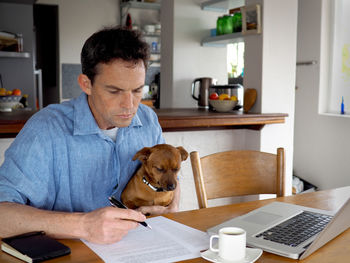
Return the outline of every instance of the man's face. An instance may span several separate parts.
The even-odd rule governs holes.
[[[98,125],[101,129],[108,129],[116,127],[127,127],[131,123],[132,119],[136,113],[143,94],[143,88],[145,80],[145,68],[142,60],[137,63],[129,62],[119,59],[117,59],[107,64],[99,64],[97,73],[95,77],[93,86],[90,84],[91,88],[83,91],[87,92],[89,106]]]

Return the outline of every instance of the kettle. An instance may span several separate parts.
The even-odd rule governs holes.
[[[217,80],[212,78],[206,77],[202,77],[204,78],[199,78],[195,79],[192,83],[192,97],[196,100],[198,101],[198,107],[203,108],[209,108],[209,89],[212,85],[216,85]],[[198,91],[196,92],[197,88],[198,86]],[[197,96],[195,95],[198,94]]]

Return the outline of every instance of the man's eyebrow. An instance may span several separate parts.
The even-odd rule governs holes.
[[[105,87],[109,89],[113,89],[119,91],[124,91],[124,90],[116,86],[112,85],[105,85]],[[142,85],[141,85],[138,87],[132,90],[136,90],[143,89],[144,85],[143,83]]]
[[[146,85],[144,84],[143,84],[137,88],[136,88],[133,90],[144,89],[142,88]]]
[[[112,85],[105,85],[106,88],[117,90],[121,91],[124,90],[116,86]]]

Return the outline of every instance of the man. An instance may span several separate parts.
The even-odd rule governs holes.
[[[110,243],[118,241],[130,230],[138,226],[138,222],[146,220],[142,213],[158,214],[177,211],[180,191],[176,191],[174,202],[167,207],[140,207],[141,212],[110,207],[108,197],[112,195],[119,199],[122,191],[138,166],[138,162],[133,162],[132,158],[139,149],[164,142],[157,118],[152,109],[140,104],[149,54],[148,46],[136,32],[120,28],[111,28],[102,30],[94,34],[85,42],[81,53],[82,73],[78,78],[78,82],[83,92],[78,98],[58,105],[50,105],[33,116],[27,123],[5,154],[5,160],[0,169],[0,237],[4,237],[36,230],[42,230],[55,238],[82,238],[88,241],[98,243]]]

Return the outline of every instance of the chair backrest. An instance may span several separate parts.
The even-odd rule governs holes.
[[[283,148],[277,148],[277,154],[245,150],[220,152],[205,156],[200,159],[198,151],[191,152],[190,156],[197,196],[199,207],[204,208],[208,207],[208,200],[212,199],[237,196],[264,194],[277,194],[277,196],[285,196],[285,168],[284,163],[285,161]]]

